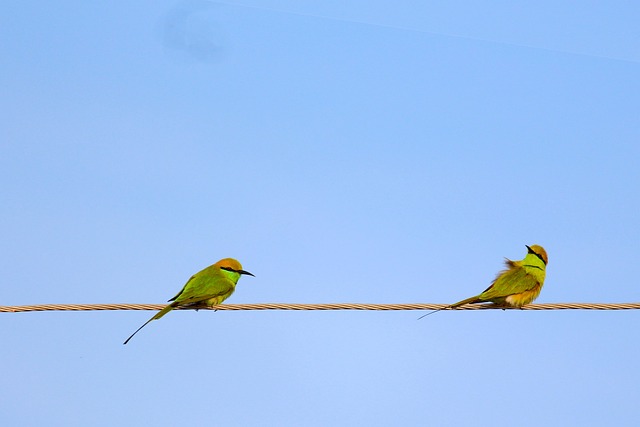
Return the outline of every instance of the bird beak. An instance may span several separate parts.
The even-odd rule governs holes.
[[[528,250],[528,253],[535,253],[531,248],[530,246],[526,245],[525,245]]]
[[[255,277],[255,275],[247,271],[243,270],[239,270],[236,272],[242,275],[249,275]]]

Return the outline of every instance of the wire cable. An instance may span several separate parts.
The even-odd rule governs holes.
[[[250,310],[287,310],[300,311],[323,310],[395,311],[416,310],[473,310],[496,309],[516,309],[492,304],[470,304],[452,309],[448,308],[448,304],[373,304],[351,303],[311,304],[263,303],[261,304],[223,304],[210,307],[202,306],[176,307],[176,309],[201,309],[239,311]],[[0,312],[13,312],[60,311],[94,311],[143,310],[161,310],[167,304],[44,304],[42,305],[0,306]],[[520,310],[633,310],[640,309],[640,303],[547,303],[545,304],[531,304],[524,306]]]

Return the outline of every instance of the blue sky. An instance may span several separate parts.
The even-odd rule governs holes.
[[[196,0],[183,2],[16,2],[4,6],[0,19],[2,96],[0,100],[0,266],[3,272],[2,305],[53,303],[161,303],[176,294],[191,274],[223,257],[235,257],[257,277],[243,277],[229,302],[361,303],[451,303],[482,291],[502,267],[502,258],[522,259],[526,244],[542,244],[550,254],[547,281],[538,302],[639,302],[636,274],[640,203],[640,50],[640,7],[631,2],[539,2],[534,5],[460,1],[437,4],[410,2],[266,1],[215,3]],[[120,343],[153,313],[149,312],[51,312],[0,315],[2,381],[0,418],[5,425],[174,425],[188,423],[249,426],[406,425],[633,425],[637,418],[638,368],[637,312],[497,311],[444,312],[416,322],[419,312],[177,312],[149,325],[126,347]]]

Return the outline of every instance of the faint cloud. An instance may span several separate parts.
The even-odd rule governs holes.
[[[194,0],[179,3],[165,14],[157,26],[157,32],[166,53],[178,60],[193,60],[206,63],[211,63],[220,61],[224,55],[224,38],[220,23],[216,21],[216,4],[208,1]]]

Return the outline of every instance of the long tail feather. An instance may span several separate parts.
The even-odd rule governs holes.
[[[419,317],[417,320],[419,320],[425,317],[435,313],[441,311],[450,307],[451,306],[448,306],[435,310],[432,311]]]
[[[174,304],[169,304],[151,318],[148,320],[141,326],[130,336],[124,341],[123,345],[125,345],[143,328],[149,323],[154,320],[160,319],[162,317],[174,308]]]
[[[479,299],[479,296],[474,296],[458,302],[433,311],[427,313],[418,318],[417,320],[419,320],[425,317],[435,313],[446,309],[450,309],[458,307],[467,304],[481,302]]]
[[[453,308],[459,307],[466,304],[471,304],[481,302],[479,298],[479,295],[478,295],[463,300],[453,304],[448,307]]]

